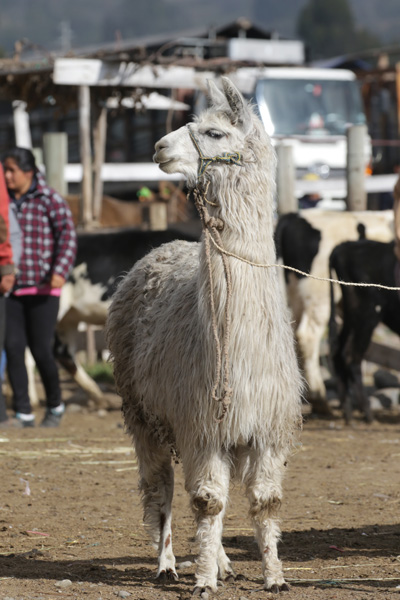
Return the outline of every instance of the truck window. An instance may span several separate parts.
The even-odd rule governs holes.
[[[365,116],[358,84],[355,80],[281,79],[270,78],[258,81],[256,93],[256,99],[262,120],[267,131],[270,135],[285,136],[291,135],[322,136],[344,135],[349,125],[366,123]]]

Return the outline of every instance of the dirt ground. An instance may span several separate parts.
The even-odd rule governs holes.
[[[0,433],[0,600],[47,600],[56,598],[97,600],[129,597],[138,600],[189,599],[194,583],[196,547],[193,522],[179,464],[176,468],[176,487],[174,503],[174,548],[179,568],[179,581],[166,584],[155,581],[156,555],[143,530],[137,487],[137,466],[129,438],[124,433],[120,411],[89,411],[82,403],[82,397],[69,381],[62,381],[68,409],[60,429],[14,430]],[[327,420],[307,418],[297,451],[289,462],[281,514],[283,531],[280,554],[291,589],[280,596],[288,600],[400,599],[400,413],[398,408],[377,413],[375,422],[369,427],[356,418],[353,427],[346,427],[340,416]],[[272,594],[262,591],[261,563],[247,514],[247,507],[240,485],[231,489],[230,505],[226,515],[223,543],[237,570],[244,578],[219,588],[219,600],[273,598]],[[43,413],[42,407],[36,412],[39,420]]]

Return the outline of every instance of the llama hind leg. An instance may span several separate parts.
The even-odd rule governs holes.
[[[252,450],[250,460],[251,467],[245,478],[246,491],[250,504],[250,515],[252,519],[256,537],[262,556],[262,569],[264,580],[264,589],[274,592],[285,591],[290,588],[285,582],[281,562],[278,557],[277,545],[280,538],[280,529],[278,519],[278,512],[280,507],[282,495],[282,488],[281,484],[284,468],[284,459],[269,452],[260,453]]]
[[[195,460],[195,464],[191,464],[190,472],[185,472],[186,482],[186,488],[190,495],[192,508],[194,512],[197,525],[197,538],[199,542],[199,555],[197,559],[196,578],[196,584],[192,594],[206,597],[209,591],[217,591],[217,576],[225,577],[233,571],[221,544],[222,532],[222,524],[228,496],[230,473],[230,465],[227,457],[223,454],[206,459],[199,452]]]
[[[171,508],[174,488],[174,473],[171,464],[171,457],[169,449],[157,446],[154,442],[147,445],[143,443],[143,435],[140,441],[135,435],[135,446],[140,468],[140,487],[144,512],[144,523],[154,543],[158,549],[158,561],[157,578],[161,580],[177,580],[178,576],[176,572],[172,543],[172,532],[171,528],[172,516]],[[150,436],[147,440],[151,440]]]
[[[217,559],[218,569],[218,580],[227,581],[234,581],[237,577],[230,560],[226,554],[224,549],[221,542],[219,547]]]

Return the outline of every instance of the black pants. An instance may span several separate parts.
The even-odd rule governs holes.
[[[6,330],[5,347],[7,358],[7,369],[13,393],[13,407],[16,412],[30,414],[31,408],[28,392],[28,378],[25,363],[25,348],[29,346],[45,388],[47,408],[57,407],[61,402],[61,392],[60,388],[58,370],[53,353],[54,335],[59,305],[59,297],[46,295],[18,296],[12,295],[6,299]]]
[[[394,273],[395,287],[400,287],[400,264],[399,260],[396,260]],[[397,292],[399,299],[400,297],[400,291]]]
[[[4,345],[5,329],[5,299],[3,295],[0,295],[0,360],[1,362],[1,357],[3,350]],[[2,379],[0,374],[0,422],[7,420],[7,416],[5,399],[2,390]]]

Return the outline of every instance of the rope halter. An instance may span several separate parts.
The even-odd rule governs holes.
[[[219,218],[209,215],[206,204],[218,207],[218,204],[207,200],[207,193],[210,184],[209,180],[204,187],[199,181],[193,191],[195,203],[201,218],[203,226],[205,245],[206,261],[208,270],[210,302],[213,334],[216,353],[216,370],[214,382],[211,393],[211,399],[221,404],[221,411],[216,420],[220,423],[224,420],[230,404],[233,391],[229,384],[230,374],[229,345],[231,325],[231,317],[230,313],[232,289],[230,264],[227,257],[221,252],[227,291],[224,314],[225,326],[225,332],[221,341],[219,337],[217,318],[217,308],[215,304],[215,285],[210,254],[210,241],[222,245],[220,233],[224,226],[224,222]],[[199,155],[198,181],[212,163],[234,164],[241,167],[242,156],[241,152],[225,153],[212,157],[205,156],[200,147],[199,142],[189,125],[187,125],[189,135]],[[222,383],[222,391],[220,389]]]
[[[191,139],[199,155],[200,160],[198,172],[198,178],[203,175],[205,171],[212,163],[216,163],[218,162],[228,164],[234,164],[238,166],[242,166],[241,162],[242,160],[242,154],[239,152],[231,152],[233,153],[226,152],[220,155],[217,155],[213,157],[208,157],[204,156],[199,144],[198,140],[192,131],[188,124],[188,131]]]

